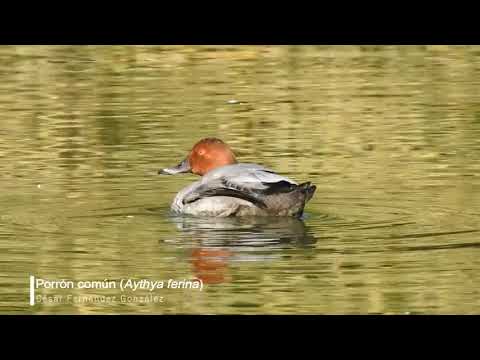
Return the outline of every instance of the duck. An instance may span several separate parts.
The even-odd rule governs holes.
[[[202,138],[195,144],[184,159],[176,166],[157,170],[160,175],[174,175],[184,173],[191,173],[202,177],[198,180],[192,183],[178,192],[171,203],[170,209],[174,214],[207,217],[251,216],[275,216],[302,217],[306,203],[311,200],[316,190],[316,186],[309,182],[298,183],[264,166],[253,163],[239,163],[230,146],[220,139],[215,137]]]

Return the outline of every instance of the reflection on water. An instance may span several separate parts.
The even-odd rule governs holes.
[[[0,151],[2,182],[0,222],[0,312],[5,313],[409,313],[478,313],[480,309],[479,283],[480,183],[480,48],[476,46],[190,46],[98,46],[4,46],[0,48],[0,113],[2,120]],[[177,178],[157,176],[156,170],[183,156],[193,143],[205,136],[218,136],[230,144],[241,162],[258,162],[298,181],[311,181],[318,186],[315,196],[306,208],[305,219],[203,219],[171,216],[168,208],[176,192],[197,178],[190,174]],[[49,279],[95,280],[128,278],[145,279],[202,279],[206,287],[201,291],[164,289],[165,303],[81,303],[28,305],[28,275]],[[75,288],[74,295],[89,295],[93,290]],[[119,295],[111,288],[98,294]],[[45,289],[45,294],[55,294],[54,289]]]
[[[191,259],[196,277],[208,284],[232,281],[226,277],[229,263],[245,261],[260,261],[267,263],[281,258],[281,254],[273,252],[274,249],[288,248],[288,246],[305,247],[314,244],[316,240],[313,234],[309,233],[303,221],[295,218],[288,218],[284,219],[276,217],[269,218],[263,217],[215,218],[214,219],[176,216],[172,218],[180,231],[184,232],[187,238],[193,240],[192,246]],[[182,239],[183,244],[186,239]]]
[[[258,217],[242,217],[210,218],[179,216],[174,216],[172,220],[180,231],[186,233],[188,237],[197,239],[200,244],[207,246],[237,247],[241,246],[260,247],[278,246],[286,244],[294,244],[299,246],[316,243],[313,235],[309,233],[303,221],[296,218],[266,217],[262,218]]]

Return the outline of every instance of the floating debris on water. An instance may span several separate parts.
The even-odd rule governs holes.
[[[230,104],[244,104],[248,102],[244,101],[240,101],[235,99],[230,99],[232,100],[228,100],[227,103]]]

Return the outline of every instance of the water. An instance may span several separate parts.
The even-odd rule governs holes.
[[[480,72],[480,47],[241,46],[163,47],[4,46],[0,48],[0,167],[2,188],[0,218],[0,313],[48,314],[73,313],[312,314],[366,314],[435,314],[480,312]],[[305,219],[203,219],[171,217],[168,207],[176,192],[196,178],[192,175],[158,176],[157,169],[177,164],[196,141],[205,136],[218,136],[230,144],[241,161],[262,163],[293,179],[316,183],[318,190],[306,209]],[[163,280],[202,279],[203,289],[157,289],[150,294],[163,297],[162,302],[135,301],[39,303],[29,306],[29,275],[44,279],[81,281],[134,279]],[[120,289],[37,289],[36,294],[52,296],[56,294],[122,296]],[[123,293],[129,295],[148,295],[149,290]]]

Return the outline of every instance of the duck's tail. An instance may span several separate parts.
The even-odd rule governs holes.
[[[311,182],[304,182],[306,183],[299,184],[298,187],[299,188],[301,192],[305,194],[305,203],[309,201],[313,196],[316,190],[316,186],[311,184]]]

